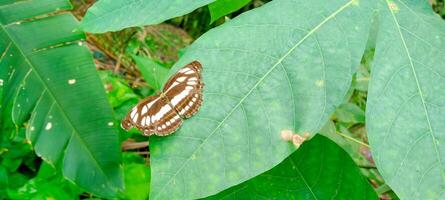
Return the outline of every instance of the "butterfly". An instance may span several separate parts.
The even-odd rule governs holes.
[[[123,120],[121,124],[122,128],[128,131],[133,126],[142,131],[144,136],[149,136],[154,134],[160,136],[166,136],[176,131],[181,125],[184,119],[191,117],[198,112],[202,102],[202,90],[204,86],[201,77],[202,65],[197,61],[193,61],[182,68],[167,81],[162,90],[158,95],[148,97],[144,99],[135,106],[130,111]]]

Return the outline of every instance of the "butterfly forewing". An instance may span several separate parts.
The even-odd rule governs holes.
[[[154,134],[162,136],[170,134],[180,127],[182,123],[182,118],[188,118],[195,114],[198,110],[202,101],[202,92],[203,84],[201,80],[201,64],[195,61],[182,68],[167,81],[161,94],[159,95],[148,97],[138,104],[130,111],[122,122],[122,127],[127,130],[134,126],[145,133],[143,134],[148,136]]]
[[[201,65],[196,61],[187,65],[179,70],[167,83],[164,88],[164,94],[171,104],[182,117],[186,118],[190,117],[195,114],[198,110],[201,104],[202,100],[202,91],[203,85],[200,74],[201,70]]]

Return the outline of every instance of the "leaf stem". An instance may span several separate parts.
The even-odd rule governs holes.
[[[392,191],[392,189],[386,184],[384,184],[375,189],[377,194],[380,195],[384,194],[390,191]]]
[[[337,132],[335,133],[345,138],[354,142],[362,145],[370,149],[372,148],[367,144],[363,142],[349,136],[340,132],[335,131]]]

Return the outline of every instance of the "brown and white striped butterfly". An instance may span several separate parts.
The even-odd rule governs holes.
[[[162,91],[159,95],[147,97],[136,105],[126,116],[122,122],[121,125],[123,129],[128,130],[133,126],[142,131],[144,135],[149,136],[153,134],[160,136],[169,135],[178,129],[182,123],[183,119],[191,117],[197,112],[201,105],[202,99],[202,90],[204,86],[201,80],[201,74],[202,66],[198,61],[194,61],[182,68],[167,81]]]

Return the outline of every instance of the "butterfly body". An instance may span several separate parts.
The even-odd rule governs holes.
[[[201,80],[201,74],[202,66],[198,61],[194,61],[182,68],[167,81],[162,91],[159,95],[147,97],[136,105],[126,116],[120,125],[126,130],[129,130],[133,126],[142,131],[144,135],[148,136],[154,134],[161,136],[169,135],[174,132],[181,126],[183,119],[193,116],[200,108],[202,101],[202,90],[204,86]]]

